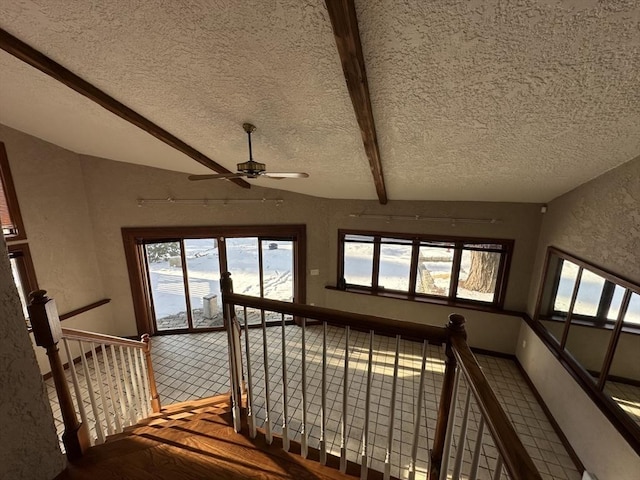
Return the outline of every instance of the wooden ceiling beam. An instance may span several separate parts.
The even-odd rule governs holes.
[[[335,39],[345,78],[361,133],[365,151],[368,158],[378,197],[381,204],[387,204],[387,197],[370,97],[355,7],[354,0],[325,0],[327,8],[332,25]]]
[[[190,157],[199,163],[218,173],[233,173],[151,121],[136,112],[35,49],[10,34],[4,30],[0,28],[0,48],[22,61],[34,67],[89,99],[128,122],[140,128],[171,147]],[[239,178],[232,178],[231,181],[243,188],[250,188],[251,184]]]

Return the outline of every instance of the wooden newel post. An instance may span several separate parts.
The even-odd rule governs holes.
[[[28,306],[28,310],[36,345],[44,347],[48,357],[65,428],[62,438],[68,459],[72,461],[80,458],[90,445],[89,440],[88,428],[79,421],[76,415],[75,409],[59,354],[58,343],[62,338],[62,331],[55,301],[47,297],[45,290],[39,290],[30,293],[30,302]]]
[[[435,433],[434,438],[434,445],[431,455],[431,463],[429,475],[429,480],[438,480],[440,477],[440,473],[445,447],[445,440],[452,402],[457,363],[452,348],[451,337],[455,335],[460,335],[466,338],[465,321],[464,316],[457,314],[450,314],[449,321],[446,326],[448,337],[445,352],[446,356],[445,363],[445,369]]]
[[[144,333],[141,337],[141,340],[145,345],[144,351],[148,374],[149,390],[151,397],[151,406],[154,413],[160,412],[161,406],[160,398],[158,393],[151,356],[151,343],[149,334]]]

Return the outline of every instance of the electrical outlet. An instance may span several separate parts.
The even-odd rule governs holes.
[[[523,340],[522,343],[522,348],[525,349],[527,344],[526,340]]]
[[[310,275],[313,276],[318,276],[320,274],[320,270],[318,269],[311,269],[310,271]]]

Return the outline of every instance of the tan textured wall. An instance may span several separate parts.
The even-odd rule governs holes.
[[[18,479],[51,480],[65,468],[65,460],[59,449],[51,411],[44,385],[41,378],[25,325],[19,298],[14,285],[7,255],[0,255],[0,348],[0,479]],[[4,239],[0,237],[0,251],[6,252]]]
[[[552,201],[548,206],[548,212],[543,216],[528,306],[529,314],[533,313],[547,246],[555,246],[613,272],[636,283],[640,283],[640,156]]]
[[[320,276],[307,276],[307,302],[352,311],[368,311],[370,304],[359,295],[326,291],[325,285],[335,285],[337,264],[337,228],[345,228],[503,238],[515,238],[516,244],[506,304],[507,308],[524,310],[539,220],[538,207],[530,204],[506,204],[459,202],[391,202],[386,207],[370,201],[341,201],[315,198],[293,193],[255,187],[247,191],[223,181],[189,182],[184,174],[88,157],[84,157],[82,165],[91,214],[94,219],[96,247],[106,289],[114,300],[113,309],[119,334],[135,334],[131,297],[121,237],[121,228],[127,226],[212,225],[301,223],[307,226],[307,268],[320,270]],[[442,325],[451,309],[440,310],[431,306],[390,299],[376,299],[376,314]],[[366,212],[372,213],[399,214],[417,214],[436,216],[499,218],[503,223],[489,225],[461,224],[455,226],[422,222],[391,222],[349,218],[349,213]],[[210,207],[170,204],[138,206],[138,198],[283,198],[285,203],[279,207],[268,204],[251,204],[251,210],[240,204],[218,205]],[[488,336],[484,347],[513,352],[519,324],[513,319],[510,339],[491,343]],[[494,325],[485,315],[486,326],[504,331],[501,317]],[[278,185],[278,181],[271,181],[271,185]]]

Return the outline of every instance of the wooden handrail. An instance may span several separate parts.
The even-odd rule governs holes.
[[[354,329],[367,331],[373,329],[375,332],[393,336],[400,334],[403,338],[427,339],[435,343],[445,343],[448,335],[445,328],[429,325],[416,324],[380,317],[347,312],[321,307],[293,303],[237,294],[223,292],[223,303],[230,303],[251,308],[262,309],[294,316],[323,321],[330,325],[343,327],[348,326]]]
[[[108,303],[112,300],[108,298],[105,298],[79,308],[60,315],[59,316],[60,321],[62,321],[73,317],[91,310]]]
[[[147,349],[147,344],[143,341],[132,340],[120,337],[74,329],[62,327],[62,337],[70,340],[74,340],[98,343],[102,344],[141,349],[143,350]]]
[[[538,480],[542,478],[518,436],[509,419],[500,404],[463,335],[455,334],[451,336],[452,350],[463,373],[468,380],[467,384],[472,391],[505,465],[511,476],[515,480]]]

